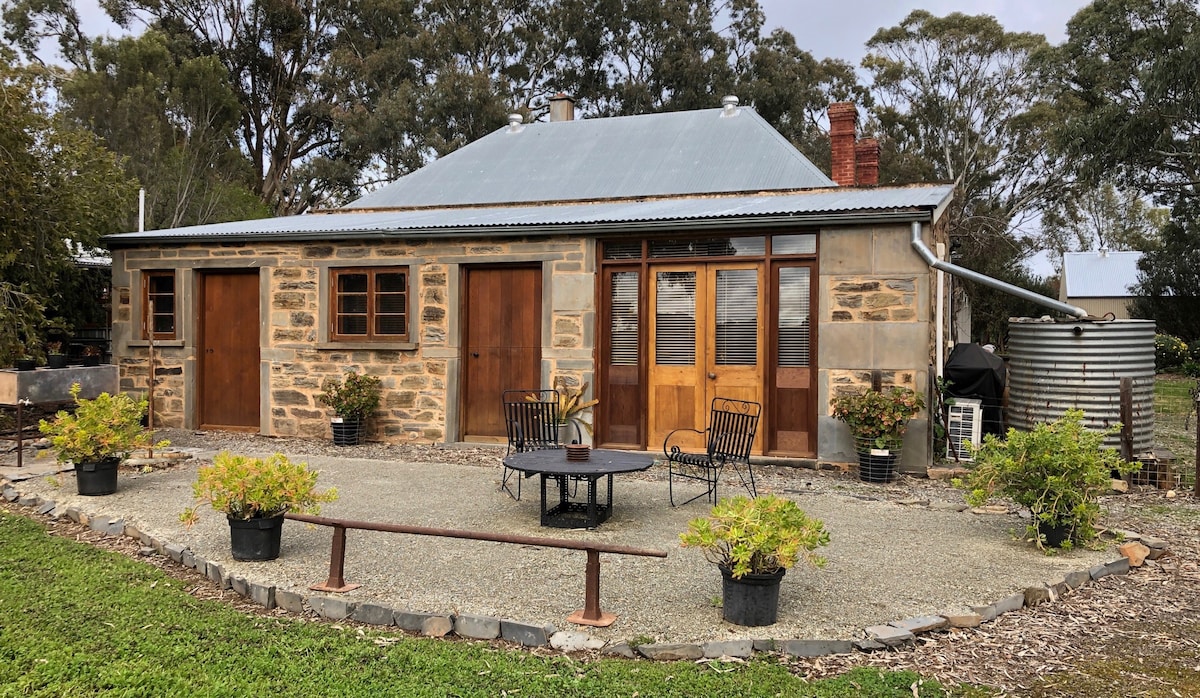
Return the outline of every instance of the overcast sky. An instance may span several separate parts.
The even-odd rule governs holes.
[[[994,16],[1006,30],[1041,33],[1052,43],[1057,44],[1064,40],[1067,21],[1080,9],[1088,4],[1088,0],[824,0],[817,2],[798,0],[758,0],[766,16],[765,32],[781,26],[795,35],[799,47],[810,52],[818,59],[830,57],[846,60],[857,66],[865,53],[865,43],[879,28],[895,26],[914,9],[924,9],[937,16],[943,16],[956,11],[968,14],[988,14]]]

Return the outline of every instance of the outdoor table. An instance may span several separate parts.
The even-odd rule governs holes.
[[[541,525],[562,528],[595,528],[611,516],[613,504],[613,474],[647,470],[653,463],[655,458],[649,453],[635,453],[598,449],[591,450],[587,461],[568,461],[566,449],[545,449],[512,454],[504,458],[504,465],[529,475],[539,474],[541,482]],[[587,481],[587,502],[571,500],[566,486],[571,478]],[[551,507],[547,499],[547,481],[552,478],[558,481],[559,489],[559,501]],[[598,480],[607,477],[607,496],[605,502],[598,502]]]

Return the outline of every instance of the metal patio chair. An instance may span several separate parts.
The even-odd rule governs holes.
[[[502,400],[508,443],[506,455],[529,451],[561,448],[559,416],[559,394],[557,390],[523,389],[503,390]],[[516,470],[503,466],[501,489],[519,501],[522,476]],[[509,479],[516,478],[515,494]]]
[[[713,399],[707,428],[703,431],[692,429],[677,429],[667,435],[663,446],[669,467],[669,493],[671,505],[675,506],[673,489],[675,478],[695,480],[705,484],[706,490],[680,503],[686,504],[706,494],[714,505],[717,500],[717,486],[721,472],[727,465],[733,468],[752,498],[757,496],[755,480],[750,460],[750,455],[761,411],[760,403],[718,397]],[[699,434],[707,434],[704,453],[685,452],[679,445],[670,445],[673,435],[684,431]]]

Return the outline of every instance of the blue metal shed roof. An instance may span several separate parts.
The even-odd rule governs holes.
[[[1087,251],[1065,253],[1063,257],[1063,270],[1068,298],[1103,297],[1126,297],[1131,295],[1129,287],[1137,283],[1138,275],[1137,263],[1143,254],[1139,251]]]
[[[798,226],[871,219],[928,220],[952,197],[952,185],[921,185],[917,186],[860,189],[836,188],[798,192],[721,196],[700,196],[613,202],[587,202],[563,204],[490,206],[365,212],[337,212],[241,221],[107,236],[106,241],[117,246],[156,242],[178,242],[201,240],[293,239],[465,235],[587,233],[683,229],[733,223]]]
[[[349,209],[370,209],[612,199],[648,196],[670,196],[826,187],[836,185],[753,110],[745,107],[728,110],[712,109],[508,126],[489,134],[400,179],[343,207]]]

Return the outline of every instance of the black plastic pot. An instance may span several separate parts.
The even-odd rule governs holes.
[[[230,528],[231,550],[234,559],[240,561],[265,561],[277,559],[280,553],[281,534],[284,517],[281,515],[272,517],[244,519],[228,518]]]
[[[19,371],[31,371],[36,369],[36,360],[32,359],[16,359],[14,362],[14,368]]]
[[[743,626],[762,626],[774,624],[777,619],[779,588],[786,569],[767,574],[749,574],[735,580],[729,568],[721,566],[723,607],[723,617],[726,621]]]
[[[98,462],[86,463],[75,463],[75,470],[78,494],[84,496],[92,496],[112,494],[117,490],[119,458],[113,457],[104,459]]]
[[[81,358],[81,365],[87,367],[92,367],[99,366],[101,357],[97,355],[86,355]]]
[[[1074,525],[1070,522],[1045,522],[1040,520],[1036,521],[1035,526],[1038,534],[1044,538],[1044,544],[1049,547],[1057,548],[1061,548],[1063,544],[1072,539],[1074,531]]]
[[[47,354],[47,365],[49,368],[56,369],[66,368],[68,365],[68,357],[64,354]]]
[[[347,446],[360,445],[365,435],[361,419],[335,418],[331,423],[334,445],[339,446]]]
[[[859,470],[859,476],[862,481],[876,483],[885,483],[890,481],[896,472],[896,466],[900,456],[899,451],[891,450],[892,451],[858,452]]]

